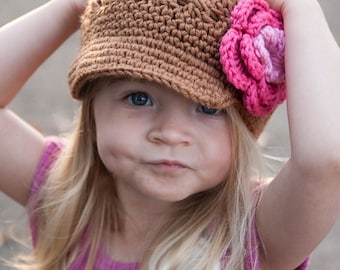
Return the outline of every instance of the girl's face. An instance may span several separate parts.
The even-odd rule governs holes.
[[[193,194],[213,187],[226,179],[231,159],[231,141],[229,129],[229,121],[224,112],[207,108],[197,104],[172,90],[158,84],[144,81],[121,79],[106,84],[102,83],[94,99],[94,112],[96,128],[98,152],[104,164],[113,175],[117,182],[117,188],[119,196],[129,196],[135,200],[139,199],[153,201],[174,202],[184,199]]]

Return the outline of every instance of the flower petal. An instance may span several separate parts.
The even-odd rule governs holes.
[[[220,61],[227,78],[235,87],[243,92],[243,99],[244,105],[250,113],[259,116],[270,114],[285,98],[284,54],[284,40],[283,23],[281,15],[277,12],[271,9],[266,1],[262,0],[240,0],[234,9],[231,14],[231,27],[227,32],[222,39],[220,49]]]

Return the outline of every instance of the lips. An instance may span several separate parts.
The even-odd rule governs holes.
[[[188,169],[190,169],[190,167],[186,164],[180,161],[176,160],[155,160],[147,163],[151,168],[151,170],[158,174],[165,175],[177,175],[184,172]]]
[[[150,162],[150,164],[161,167],[178,168],[188,168],[190,167],[181,162],[172,160],[156,160],[158,161],[154,161]]]

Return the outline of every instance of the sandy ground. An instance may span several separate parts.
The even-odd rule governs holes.
[[[25,86],[23,90],[11,105],[12,109],[46,134],[54,134],[69,130],[72,124],[72,116],[78,105],[69,98],[68,87],[66,82],[68,68],[78,48],[79,33],[77,33],[68,40],[34,75]],[[22,240],[27,239],[27,231],[25,210],[0,192],[0,257],[6,259],[25,249],[13,240],[13,237]],[[338,247],[340,243],[340,218],[329,234],[312,255],[310,270],[340,270],[340,251]],[[289,152],[289,146],[285,108],[284,104],[277,110],[260,140],[271,154],[287,156]],[[0,26],[45,2],[41,0],[0,0]],[[340,22],[338,18],[340,7],[340,0],[320,0],[331,28],[340,45]],[[12,269],[0,262],[0,270]],[[25,44],[13,44],[13,51],[19,46],[25,46]],[[48,27],[47,24],[40,27]]]

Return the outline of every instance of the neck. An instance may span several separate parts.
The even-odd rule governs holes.
[[[138,196],[123,196],[119,192],[120,204],[122,208],[120,216],[121,218],[121,227],[119,231],[114,231],[108,244],[107,249],[108,253],[114,260],[124,262],[140,262],[146,249],[149,245],[151,240],[155,237],[155,234],[166,219],[171,208],[171,204],[152,200],[148,200],[144,198],[138,198]]]

